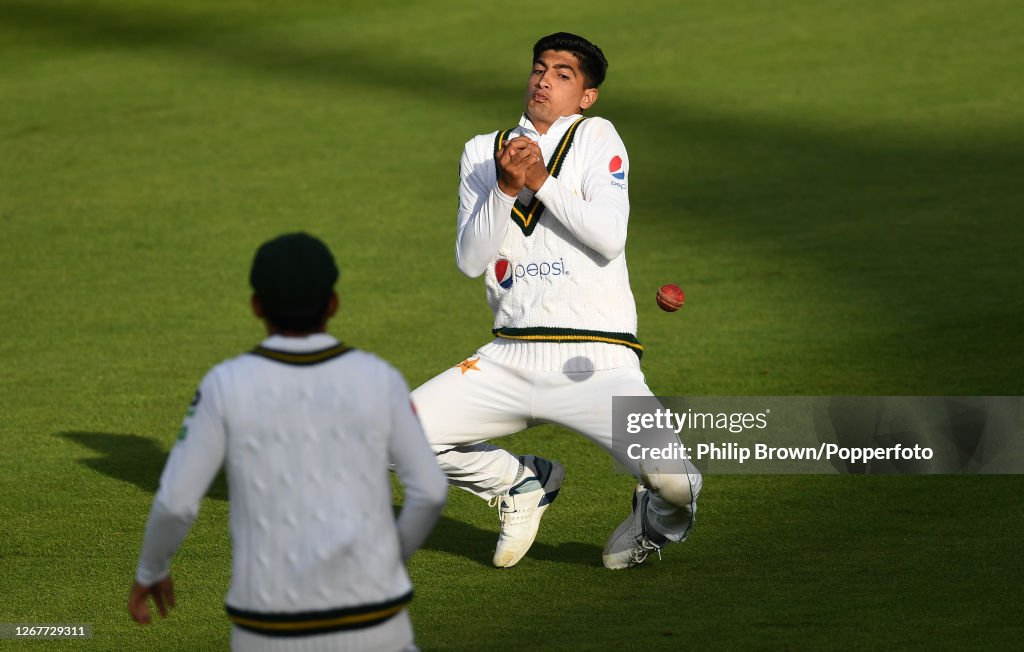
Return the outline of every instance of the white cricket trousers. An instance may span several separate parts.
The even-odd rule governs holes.
[[[425,432],[450,483],[486,499],[506,492],[515,484],[520,467],[519,458],[500,448],[480,442],[512,434],[539,423],[555,423],[580,433],[612,454],[612,396],[654,396],[647,386],[635,353],[620,345],[587,342],[575,343],[522,342],[498,339],[484,346],[462,363],[443,372],[413,391],[412,398]],[[692,526],[702,480],[699,471],[689,463],[687,473],[655,474],[643,469],[652,493],[647,515],[649,523],[671,541],[683,541]],[[642,473],[638,462],[617,454],[615,458],[639,479]]]

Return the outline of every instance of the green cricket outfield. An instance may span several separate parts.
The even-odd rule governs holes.
[[[144,629],[129,620],[126,605],[145,520],[163,463],[198,381],[212,364],[251,348],[263,335],[248,307],[247,268],[259,243],[282,232],[304,229],[328,241],[340,261],[342,309],[330,332],[395,363],[413,387],[468,356],[491,336],[482,280],[463,278],[454,265],[457,164],[465,140],[517,122],[535,38],[562,29],[586,35],[602,47],[612,64],[593,113],[612,120],[630,151],[630,267],[648,384],[662,395],[1024,395],[1024,225],[1024,39],[1024,6],[1007,0],[623,2],[489,4],[462,0],[376,3],[248,0],[0,0],[0,598],[0,623],[92,623],[93,638],[77,643],[0,641],[0,649],[194,650],[227,648],[230,628],[222,607],[230,570],[226,491],[216,483],[173,566],[179,604],[172,617]],[[708,476],[691,540],[632,572],[608,572],[600,566],[605,539],[629,510],[630,483],[594,445],[563,429],[546,425],[501,441],[503,446],[563,461],[568,477],[530,555],[509,572],[489,568],[498,518],[482,501],[456,489],[431,539],[410,565],[417,592],[411,611],[423,650],[597,650],[909,648],[1014,648],[1023,638],[1021,476]],[[654,293],[664,282],[684,287],[687,305],[672,315],[657,310]]]

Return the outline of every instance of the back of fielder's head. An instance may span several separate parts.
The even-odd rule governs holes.
[[[264,310],[266,318],[273,325],[284,330],[300,332],[313,330],[324,320],[339,272],[332,253],[322,241],[306,233],[298,232],[281,235],[262,244],[256,252],[250,272],[250,283]]]

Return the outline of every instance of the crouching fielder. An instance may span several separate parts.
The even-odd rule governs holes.
[[[149,516],[128,609],[138,623],[151,622],[147,598],[152,597],[162,617],[175,602],[168,562],[190,529],[202,498],[220,467],[225,466],[229,486],[233,565],[226,609],[233,626],[232,647],[236,650],[415,650],[407,607],[413,592],[405,564],[425,539],[443,508],[448,487],[411,407],[407,386],[398,371],[374,355],[346,347],[325,332],[326,322],[337,311],[338,299],[332,288],[339,274],[329,250],[318,240],[304,234],[289,234],[268,242],[258,250],[251,270],[253,312],[265,322],[269,337],[250,352],[214,367],[201,382],[165,468]],[[392,463],[405,489],[404,504],[396,522],[392,512],[389,467]]]
[[[638,362],[643,349],[636,337],[636,313],[624,254],[629,213],[627,153],[613,125],[603,118],[582,116],[596,101],[608,64],[600,49],[582,37],[558,32],[536,42],[525,95],[525,111],[515,127],[475,137],[467,143],[462,157],[456,253],[458,268],[470,277],[485,276],[488,301],[495,316],[492,341],[464,361],[421,386],[413,394],[424,429],[450,482],[489,500],[499,508],[500,532],[492,563],[499,567],[512,567],[526,554],[536,537],[542,514],[557,496],[565,471],[559,463],[529,455],[518,457],[483,442],[547,421],[574,429],[612,453],[612,396],[651,396]],[[667,543],[684,540],[693,524],[702,476],[689,464],[683,473],[656,473],[619,454],[615,456],[642,480],[633,493],[632,513],[610,538],[602,556],[605,567],[617,569],[636,566]]]

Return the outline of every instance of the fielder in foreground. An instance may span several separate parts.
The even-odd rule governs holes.
[[[215,366],[201,382],[162,475],[150,514],[128,607],[133,618],[143,625],[151,620],[147,598],[152,597],[162,617],[175,602],[169,564],[196,516],[200,501],[223,464],[228,477],[233,555],[232,581],[225,608],[233,624],[233,650],[415,650],[407,606],[413,595],[405,564],[424,541],[444,507],[447,487],[411,406],[407,387],[400,373],[374,355],[346,347],[324,331],[339,304],[333,288],[339,274],[332,255],[322,241],[298,232],[266,242],[257,252],[251,270],[253,312],[266,323],[268,338],[252,351]],[[388,465],[392,463],[405,489],[404,505],[395,521]]]
[[[511,434],[540,422],[559,423],[582,434],[609,451],[641,480],[633,493],[633,511],[614,533],[603,550],[603,565],[614,570],[636,566],[667,543],[683,541],[692,527],[702,477],[691,464],[684,472],[664,473],[612,452],[612,396],[651,396],[638,362],[643,349],[636,337],[636,310],[624,257],[629,211],[628,188],[629,161],[621,139],[608,119],[582,116],[596,101],[608,64],[601,50],[582,37],[558,32],[537,41],[525,95],[525,111],[515,127],[471,138],[462,155],[456,246],[456,265],[469,277],[485,276],[488,302],[494,314],[494,339],[467,359],[419,387],[413,395],[424,429],[450,482],[498,505],[501,527],[492,563],[499,567],[512,567],[525,555],[535,539],[542,514],[558,494],[565,473],[561,464],[530,455],[518,457],[482,441]]]

